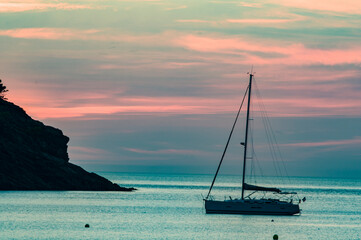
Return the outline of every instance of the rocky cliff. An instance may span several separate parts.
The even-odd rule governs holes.
[[[101,191],[131,191],[135,189],[121,187],[94,173],[89,173],[80,167],[70,163],[67,151],[67,145],[69,138],[63,135],[62,131],[53,127],[43,125],[44,124],[29,117],[23,109],[0,98],[0,190],[78,190]]]

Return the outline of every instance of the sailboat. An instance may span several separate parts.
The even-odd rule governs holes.
[[[249,184],[245,181],[247,162],[248,157],[247,148],[249,144],[248,139],[250,124],[249,125],[250,115],[252,82],[254,75],[251,71],[250,75],[249,83],[244,96],[235,121],[228,139],[227,143],[208,193],[204,200],[206,213],[211,214],[239,214],[262,215],[292,215],[299,214],[301,210],[300,211],[299,205],[302,200],[294,201],[294,196],[298,196],[296,192],[286,192],[274,187],[266,187]],[[241,195],[240,198],[236,198],[232,199],[231,197],[222,201],[216,200],[210,195],[223,160],[229,143],[247,93],[248,92],[247,114],[246,119],[245,140],[240,144],[244,146],[243,163],[243,169]],[[256,198],[254,193],[261,192],[262,197]],[[272,197],[268,197],[268,196],[270,192]]]

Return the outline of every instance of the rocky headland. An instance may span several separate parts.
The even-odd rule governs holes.
[[[53,127],[44,125],[42,122],[34,120],[21,108],[5,100],[0,98],[0,190],[74,190],[97,191],[131,191],[135,188],[124,188],[94,173],[89,173],[80,167],[69,162],[67,150],[67,145],[69,138],[63,134],[61,130]]]

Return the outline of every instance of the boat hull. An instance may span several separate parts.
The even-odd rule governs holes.
[[[229,200],[223,201],[205,200],[205,208],[207,214],[237,214],[260,215],[294,215],[300,213],[299,205],[287,202],[280,201],[276,200],[277,201],[257,200],[239,200],[235,201]]]

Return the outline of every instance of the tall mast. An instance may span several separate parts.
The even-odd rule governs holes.
[[[246,128],[245,135],[244,150],[243,167],[242,186],[242,194],[241,199],[244,199],[244,193],[245,175],[246,164],[247,152],[247,146],[249,123],[250,104],[251,98],[251,93],[252,81],[253,75],[251,71],[250,76],[248,90],[248,98],[247,111]]]
[[[235,120],[228,138],[225,148],[223,153],[219,164],[214,177],[208,193],[205,199],[206,201],[210,195],[212,189],[217,176],[222,163],[226,152],[230,141],[236,124],[245,99],[246,95],[247,95],[248,87],[247,88],[243,97],[242,102],[239,109]]]

